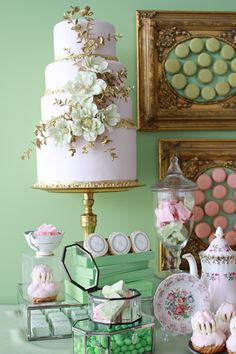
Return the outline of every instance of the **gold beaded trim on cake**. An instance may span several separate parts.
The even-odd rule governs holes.
[[[89,56],[86,54],[67,54],[69,55],[59,56],[55,58],[55,62],[66,60],[75,59],[83,58]],[[93,54],[95,53],[91,54],[94,56],[98,56],[104,58],[104,59],[114,61],[118,61],[118,58],[116,56],[112,56],[101,54]]]
[[[83,182],[75,182],[65,183],[61,182],[43,183],[35,183],[32,187],[38,189],[51,190],[67,190],[88,189],[112,189],[133,188],[142,186],[139,182],[138,180],[122,180],[118,181],[105,181]]]
[[[119,122],[112,128],[121,128],[132,129],[136,129],[136,125],[131,119],[127,118],[121,118]],[[46,126],[46,128],[50,128],[53,124],[57,118],[53,118],[49,120],[41,120],[40,124],[45,124]]]

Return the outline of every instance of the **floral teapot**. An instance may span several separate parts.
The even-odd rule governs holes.
[[[211,307],[211,311],[216,311],[220,305],[224,302],[236,303],[236,252],[232,250],[227,242],[224,238],[224,235],[221,227],[218,227],[215,234],[216,238],[212,241],[207,249],[199,253],[200,261],[201,261],[202,273],[201,279],[208,289],[210,295]],[[182,257],[188,260],[190,268],[190,274],[193,275],[198,276],[196,261],[191,254],[186,254]]]

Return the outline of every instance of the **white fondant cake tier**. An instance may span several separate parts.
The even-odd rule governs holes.
[[[67,147],[57,147],[52,141],[48,141],[47,144],[40,149],[37,149],[37,179],[38,183],[46,183],[50,184],[66,182],[68,183],[89,181],[124,180],[136,180],[136,129],[116,128],[109,134],[109,138],[113,141],[108,145],[102,147],[101,144],[95,144],[97,145],[95,149],[89,151],[88,154],[82,154],[80,149],[85,145],[85,141],[82,138],[77,144],[77,151],[75,155],[71,157]],[[113,161],[108,152],[103,152],[109,148],[109,147],[116,148],[116,154],[119,156]]]
[[[60,89],[69,81],[74,79],[78,71],[78,66],[74,65],[74,63],[70,60],[62,60],[64,61],[55,62],[51,63],[45,67],[45,84],[46,90],[53,89]],[[109,70],[110,68],[113,72],[117,72],[125,67],[120,63],[116,61],[109,61]]]
[[[75,31],[71,29],[72,25],[66,21],[62,21],[54,26],[54,56],[56,60],[67,55],[64,48],[69,48],[72,53],[78,54],[82,54],[82,50],[83,42],[78,44],[77,36]],[[96,21],[98,20],[92,22],[93,27],[91,32],[92,36],[96,38],[101,35],[101,36],[105,37],[105,45],[101,46],[92,52],[96,54],[101,54],[107,56],[116,56],[116,40],[112,37],[115,33],[115,29],[113,25],[109,23],[102,21]],[[79,20],[79,24],[81,25],[82,29],[86,29],[87,24],[87,20]],[[108,35],[111,35],[111,40],[107,40]]]
[[[54,93],[56,94],[52,94],[44,95],[41,100],[41,111],[42,119],[43,121],[48,120],[49,120],[53,117],[57,117],[64,114],[68,109],[68,106],[58,106],[60,105],[54,103],[56,99],[64,101],[70,98],[70,94],[66,93]],[[132,109],[131,100],[129,96],[126,102],[126,100],[121,98],[113,99],[113,101],[117,106],[117,110],[121,117],[121,118],[130,119],[132,118]]]

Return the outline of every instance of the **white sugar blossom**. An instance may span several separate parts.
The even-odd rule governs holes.
[[[112,104],[100,111],[100,118],[103,123],[108,130],[112,130],[110,129],[115,126],[119,123],[120,119],[120,115],[117,111],[117,106],[114,104]]]
[[[111,72],[110,68],[109,70],[108,67],[108,63],[104,58],[97,56],[90,56],[86,57],[85,57],[82,62],[82,67],[86,70],[87,70],[98,73],[102,73]]]
[[[95,95],[99,95],[103,91],[105,90],[107,85],[105,81],[101,79],[98,79],[96,73],[92,72],[79,71],[76,76],[74,81],[69,81],[64,87],[66,91],[72,94],[71,100],[81,103],[85,102],[87,99],[92,97]]]
[[[93,142],[96,140],[97,136],[103,134],[105,130],[105,126],[104,125],[99,119],[95,118],[77,118],[72,124],[72,131],[74,135],[79,135],[77,136],[83,135],[84,139],[89,142]]]
[[[86,103],[86,105],[80,107],[82,108],[78,108],[72,112],[72,118],[73,120],[87,118],[95,118],[96,115],[98,111],[96,104],[92,103],[92,101],[90,100]]]
[[[56,121],[55,126],[48,129],[48,135],[54,140],[56,144],[61,146],[66,143],[69,143],[71,140],[72,135],[71,134],[71,126],[70,122],[62,118]]]

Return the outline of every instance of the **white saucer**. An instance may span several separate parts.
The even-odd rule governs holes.
[[[191,317],[197,310],[210,310],[210,300],[208,291],[204,284],[196,277],[186,273],[177,273],[179,274],[174,274],[168,277],[163,281],[159,285],[154,296],[153,304],[154,308],[154,312],[156,317],[164,328],[174,333],[181,334],[192,333],[191,322]]]

